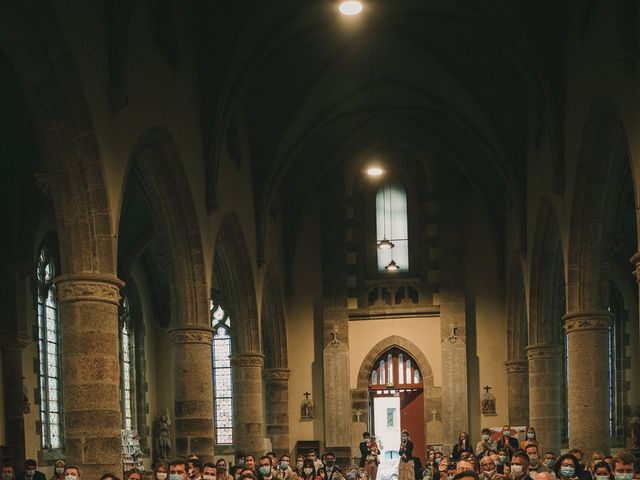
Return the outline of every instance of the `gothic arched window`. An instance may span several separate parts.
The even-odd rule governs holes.
[[[212,346],[213,384],[214,414],[214,424],[217,444],[233,444],[233,409],[232,386],[232,372],[230,360],[231,350],[231,336],[230,317],[221,306],[211,302],[211,324],[214,330]]]
[[[37,314],[38,336],[39,379],[41,434],[41,447],[49,449],[59,449],[63,446],[62,393],[60,359],[60,336],[58,306],[53,279],[55,275],[54,262],[48,250],[43,248],[40,252],[37,263],[36,275],[37,279]]]
[[[135,417],[136,381],[134,364],[135,360],[134,349],[134,338],[130,305],[127,296],[123,294],[122,299],[120,319],[120,348],[121,370],[121,392],[122,428],[126,430],[135,430],[135,425],[134,421]]]
[[[408,214],[406,192],[402,185],[396,180],[392,180],[382,183],[376,194],[376,243],[378,244],[385,239],[393,244],[393,248],[377,248],[377,266],[379,272],[385,272],[392,259],[398,267],[398,271],[405,272],[409,270]]]

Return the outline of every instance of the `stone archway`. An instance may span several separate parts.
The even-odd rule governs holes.
[[[233,369],[234,440],[233,447],[236,451],[259,453],[264,451],[264,416],[262,378],[264,364],[257,311],[255,286],[252,265],[242,229],[237,213],[231,211],[223,218],[216,241],[213,266],[213,289],[219,301],[229,313],[233,323],[231,364]]]
[[[164,127],[153,127],[142,134],[131,156],[129,174],[134,175],[150,204],[154,231],[164,258],[163,264],[168,274],[171,312],[169,334],[173,356],[173,372],[175,443],[175,454],[183,459],[192,451],[205,461],[212,461],[214,453],[213,426],[211,419],[213,415],[211,342],[212,338],[212,329],[209,322],[208,297],[206,289],[204,261],[200,232],[190,188],[177,148],[170,133]],[[198,378],[199,388],[194,389],[184,376],[188,370],[190,378]]]
[[[581,140],[570,217],[566,295],[567,299],[567,313],[564,318],[564,328],[567,335],[569,380],[572,391],[569,397],[569,448],[579,448],[588,453],[596,449],[609,450],[609,392],[608,386],[609,372],[608,343],[612,317],[609,307],[609,268],[615,235],[615,222],[626,182],[633,174],[628,157],[629,153],[624,126],[612,100],[602,95],[592,97]],[[587,373],[593,381],[586,383],[582,380]],[[583,423],[582,418],[590,418],[588,424]]]
[[[553,451],[558,451],[566,437],[566,369],[563,361],[565,352],[561,322],[565,311],[564,282],[564,266],[560,230],[554,208],[549,199],[544,199],[539,210],[532,252],[529,307],[529,345],[526,350],[529,370],[529,410],[530,424],[535,426],[540,444]]]
[[[21,87],[34,124],[36,136],[46,163],[39,179],[51,195],[55,210],[60,249],[61,275],[55,280],[60,308],[62,350],[67,346],[74,354],[62,356],[65,454],[67,462],[78,465],[87,477],[99,477],[103,471],[117,471],[121,463],[120,446],[120,405],[112,400],[119,396],[118,341],[117,330],[120,281],[116,277],[115,245],[108,192],[92,116],[72,51],[49,1],[28,1],[19,3],[5,2],[0,5],[0,41]],[[24,437],[14,439],[24,444]]]
[[[358,371],[357,387],[351,390],[352,406],[352,411],[356,412],[355,418],[352,418],[352,447],[357,452],[357,446],[361,438],[361,434],[368,428],[369,423],[369,377],[377,359],[386,351],[395,347],[408,353],[415,360],[422,375],[424,391],[425,437],[426,445],[442,445],[443,441],[442,412],[442,387],[435,387],[432,367],[421,349],[408,339],[397,335],[392,335],[382,340],[372,347],[363,360]]]
[[[280,284],[275,274],[273,265],[269,265],[264,280],[261,307],[262,340],[265,359],[264,380],[265,384],[266,432],[272,443],[272,449],[279,456],[289,451],[289,377],[286,328],[284,314],[284,308]]]

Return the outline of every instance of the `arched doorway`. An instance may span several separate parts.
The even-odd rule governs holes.
[[[424,388],[423,376],[415,359],[403,349],[396,347],[391,347],[383,352],[374,363],[369,376],[369,429],[376,437],[383,454],[382,461],[391,460],[396,457],[400,444],[401,431],[405,429],[409,431],[414,444],[414,456],[419,458],[424,466],[425,445]]]

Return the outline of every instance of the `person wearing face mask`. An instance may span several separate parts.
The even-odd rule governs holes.
[[[611,467],[608,463],[603,461],[597,463],[593,466],[593,470],[592,472],[594,480],[612,480],[613,478]]]
[[[243,453],[239,453],[237,454],[236,455],[236,460],[230,471],[230,474],[234,476],[235,478],[239,478],[241,472],[244,468],[245,464],[245,456]]]
[[[529,473],[530,477],[535,480],[540,473],[546,472],[550,471],[546,467],[541,461],[539,455],[538,447],[536,444],[530,443],[525,450],[529,458]]]
[[[461,459],[461,456],[464,452],[473,453],[473,450],[469,436],[467,432],[461,432],[459,436],[458,443],[454,447],[452,453],[452,458],[457,461]]]
[[[336,455],[332,452],[326,452],[325,457],[325,463],[318,473],[323,479],[328,480],[333,480],[342,474],[341,473],[340,469],[336,464]]]
[[[536,433],[535,429],[533,427],[529,426],[526,432],[526,436],[521,443],[520,449],[525,450],[527,446],[533,444],[539,447],[539,444],[537,440]]]
[[[402,430],[401,435],[401,443],[399,449],[400,460],[398,468],[398,476],[399,480],[415,480],[415,473],[413,455],[414,442],[410,439],[408,430]]]
[[[546,451],[545,454],[544,463],[547,468],[549,471],[553,471],[555,466],[556,460],[556,456],[554,452],[550,451]]]
[[[139,469],[135,468],[134,468],[130,470],[126,472],[125,473],[125,477],[124,475],[125,480],[142,480],[142,473]]]
[[[508,425],[504,425],[501,436],[497,442],[496,448],[500,451],[500,450],[504,449],[506,453],[509,459],[515,451],[519,449],[519,444],[517,439],[512,436],[511,427]]]
[[[278,463],[278,467],[274,474],[275,477],[279,480],[293,480],[295,474],[293,470],[290,465],[290,455],[285,454],[280,457],[280,459]]]
[[[258,461],[258,480],[271,480],[273,477],[273,472],[271,460],[267,455],[261,457]]]
[[[295,476],[299,478],[303,477],[303,468],[305,457],[302,455],[298,455],[296,458],[296,463],[293,469],[294,471]]]
[[[636,459],[634,455],[629,452],[620,452],[612,458],[612,469],[615,480],[633,480],[635,472],[635,465]]]
[[[475,451],[476,457],[480,459],[488,455],[490,451],[496,448],[495,442],[491,441],[491,430],[487,428],[483,428],[481,432],[481,440],[477,443]]]
[[[219,480],[233,480],[233,476],[227,471],[227,465],[225,460],[223,459],[219,459],[216,463],[216,479]]]
[[[21,474],[17,476],[17,480],[46,480],[46,476],[41,472],[37,470],[37,462],[33,459],[27,459],[24,463],[24,470]]]
[[[316,472],[314,460],[311,458],[305,458],[302,469],[302,475],[300,478],[303,480],[321,480],[321,478]]]
[[[15,480],[15,475],[14,471],[13,466],[9,465],[4,465],[2,468],[2,480]]]
[[[480,480],[499,480],[501,476],[497,472],[497,471],[494,459],[489,455],[485,455],[480,461]]]
[[[170,472],[170,480],[188,480],[187,467],[187,463],[183,460],[174,460],[169,464]]]
[[[531,480],[529,473],[530,462],[529,457],[524,451],[518,450],[512,455],[511,460],[511,466],[510,475],[512,480]]]
[[[63,460],[57,460],[55,463],[54,468],[53,475],[50,480],[64,480],[64,475],[65,461]]]
[[[153,480],[167,480],[168,476],[169,469],[167,464],[162,462],[158,462],[155,466],[153,473]]]
[[[558,480],[575,480],[581,478],[581,469],[578,461],[574,455],[569,453],[562,455],[558,458],[554,468],[554,471]]]
[[[65,469],[65,480],[82,480],[81,473],[79,468],[75,466],[66,466]]]

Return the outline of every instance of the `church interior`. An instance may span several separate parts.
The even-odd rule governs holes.
[[[390,448],[407,428],[423,461],[428,447],[449,452],[463,431],[476,443],[483,428],[535,428],[541,448],[561,452],[574,448],[608,453],[640,447],[640,356],[638,219],[640,160],[640,1],[372,0],[101,1],[26,0],[0,3],[0,169],[0,354],[0,463],[19,466],[30,457],[49,478],[58,459],[81,467],[87,479],[134,464],[149,471],[158,460],[196,455],[203,461],[269,452],[333,451],[343,465],[357,461],[364,431],[374,433]],[[345,11],[343,3],[359,5],[358,11]]]

